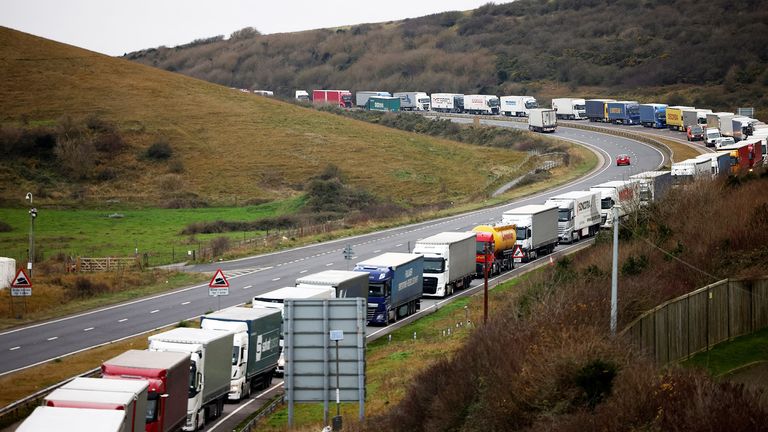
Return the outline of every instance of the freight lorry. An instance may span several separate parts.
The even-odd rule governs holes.
[[[327,270],[301,277],[296,280],[296,288],[331,288],[335,291],[334,298],[367,298],[368,294],[368,276],[359,272],[339,270]]]
[[[590,122],[609,122],[608,113],[608,103],[616,101],[613,99],[589,99],[585,101],[586,115]]]
[[[352,108],[352,93],[347,90],[313,90],[312,101],[314,105],[328,105],[337,106],[341,108]]]
[[[666,109],[668,105],[655,103],[651,103],[647,104],[639,104],[639,112],[640,122],[644,127],[655,128],[666,128]]]
[[[492,95],[480,95],[477,94],[473,95],[464,95],[464,111],[471,114],[480,115],[495,115],[499,114],[499,100],[498,96]]]
[[[524,117],[528,116],[531,109],[534,109],[539,107],[537,100],[531,96],[502,96],[500,99],[500,114],[507,116]]]
[[[369,274],[369,289],[367,311],[367,325],[386,325],[400,318],[408,316],[420,309],[420,299],[423,294],[423,263],[424,259],[422,255],[402,253],[386,253],[361,262],[354,267],[354,271],[364,272]]]
[[[516,227],[513,225],[499,225],[495,226],[485,225],[475,226],[472,231],[476,233],[476,244],[475,273],[476,277],[484,277],[484,273],[487,269],[489,275],[495,275],[514,268],[514,260],[513,256],[516,243]]]
[[[398,112],[400,111],[400,98],[396,97],[374,96],[368,98],[365,108],[370,111]]]
[[[93,390],[79,390],[58,388],[43,398],[43,406],[63,408],[78,409],[86,408],[91,409],[122,411],[124,416],[121,432],[136,432],[144,430],[143,410],[137,413],[137,401],[134,393]],[[146,407],[146,400],[141,407]]]
[[[753,134],[754,128],[760,122],[753,118],[737,116],[732,119],[732,136],[736,142],[745,139],[749,136]]]
[[[715,128],[719,129],[722,136],[728,136],[733,137],[732,119],[736,116],[732,113],[726,112],[718,112],[714,113],[707,113],[707,128]]]
[[[707,127],[704,132],[704,140],[706,147],[715,147],[717,143],[722,137],[718,128],[713,128]]]
[[[629,125],[633,125],[640,124],[639,104],[635,101],[615,101],[608,103],[608,118],[610,122],[618,124]]]
[[[559,210],[557,205],[528,205],[505,211],[502,216],[502,225],[516,225],[516,245],[520,247],[523,256],[520,260],[524,262],[533,260],[540,256],[552,253],[558,244],[558,216]]]
[[[701,109],[694,108],[690,109],[682,109],[683,120],[683,124],[684,128],[688,128],[689,126],[696,125],[706,127],[707,119],[707,114],[712,113],[712,111],[707,109]]]
[[[208,330],[219,330],[233,333],[233,339],[231,363],[230,387],[228,395],[229,400],[237,401],[250,395],[251,391],[269,388],[277,366],[277,362],[280,355],[280,344],[282,316],[279,310],[270,308],[259,308],[231,307],[201,317],[201,328]]]
[[[692,158],[682,161],[673,163],[671,167],[671,175],[675,184],[682,184],[693,181],[699,178],[709,177],[711,174],[711,161]]]
[[[666,122],[668,129],[672,130],[683,131],[685,130],[683,119],[683,110],[691,110],[695,109],[694,107],[684,106],[668,106],[666,110]]]
[[[468,288],[475,271],[475,244],[476,236],[474,232],[443,232],[417,241],[414,247],[413,254],[424,255],[423,296],[446,297],[452,295],[455,290]]]
[[[556,112],[558,119],[577,120],[586,119],[585,99],[577,98],[556,98],[551,101],[552,107]]]
[[[129,380],[148,382],[148,388],[145,419],[147,432],[170,432],[180,430],[185,423],[187,414],[187,398],[189,390],[190,374],[190,354],[181,352],[160,352],[144,350],[130,350],[104,362],[101,366],[102,379]]]
[[[305,90],[296,90],[295,93],[295,98],[297,101],[304,102],[309,102],[310,100],[309,93]]]
[[[539,108],[529,110],[529,130],[532,131],[542,133],[551,132],[555,132],[557,125],[557,117],[555,109]]]
[[[400,98],[400,102],[401,110],[406,111],[430,111],[430,96],[424,92],[396,92],[392,96]]]
[[[233,336],[231,332],[190,328],[177,328],[158,334],[149,336],[149,350],[154,351],[187,353],[190,357],[189,381],[186,422],[182,430],[192,431],[201,428],[207,420],[215,419],[221,415],[230,387],[230,379],[233,341]]]
[[[707,161],[710,165],[711,178],[714,178],[720,175],[724,174],[726,175],[730,173],[730,155],[726,152],[719,152],[717,153],[708,153],[702,154],[694,158],[694,159]]]
[[[599,231],[601,222],[600,207],[600,193],[589,191],[574,191],[556,195],[548,199],[544,205],[553,205],[558,207],[558,232],[559,242],[564,243],[571,243],[579,240],[584,237],[591,237]]]
[[[631,212],[638,208],[638,202],[639,188],[637,182],[632,180],[628,181],[610,181],[591,187],[590,191],[601,192],[601,228],[612,228],[614,215],[621,220],[623,218]]]
[[[125,412],[117,410],[107,410],[83,408],[78,409],[41,406],[35,409],[14,431],[19,432],[40,432],[44,431],[69,432],[97,431],[102,432],[120,432],[124,430]]]
[[[431,96],[431,107],[432,111],[448,113],[462,113],[464,110],[464,94],[442,93],[433,93]]]
[[[727,152],[730,157],[730,174],[735,175],[743,175],[751,171],[757,165],[761,163],[763,158],[762,151],[762,140],[758,138],[751,138],[728,146],[721,147],[717,152]]]
[[[368,104],[368,100],[372,97],[392,97],[391,93],[384,91],[359,91],[355,93],[355,106],[359,108],[367,108]]]
[[[77,377],[59,388],[61,389],[70,390],[81,390],[99,392],[114,392],[127,394],[128,396],[122,395],[127,400],[133,400],[126,412],[126,421],[129,426],[128,430],[132,432],[145,432],[148,394],[148,382],[143,380],[105,379]]]
[[[639,204],[642,206],[647,206],[664,198],[672,186],[672,177],[670,171],[648,171],[630,176],[630,180],[634,180],[638,183],[639,195]]]
[[[252,307],[270,308],[277,309],[283,312],[285,299],[326,299],[335,298],[335,289],[332,287],[297,287],[284,287],[253,297],[252,302]]]

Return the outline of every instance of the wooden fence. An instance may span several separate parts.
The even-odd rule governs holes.
[[[622,332],[661,365],[685,359],[696,353],[708,350],[714,345],[732,338],[747,334],[768,326],[768,278],[750,280],[740,280],[726,279],[704,287],[665,303],[645,313],[627,326]]]
[[[81,272],[104,272],[111,271],[139,266],[139,260],[134,257],[106,257],[102,258],[78,257],[76,263],[76,271]]]

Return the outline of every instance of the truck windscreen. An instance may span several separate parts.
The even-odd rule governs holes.
[[[423,264],[424,266],[424,273],[443,273],[445,270],[445,260],[442,258],[433,258],[435,257],[429,258],[425,257]]]
[[[385,287],[383,283],[373,283],[369,284],[369,291],[368,296],[371,297],[385,297]]]
[[[601,209],[610,209],[613,207],[614,203],[613,199],[609,197],[610,198],[605,198],[601,199]]]
[[[525,107],[528,109],[538,108],[538,104],[537,101],[528,101],[526,102],[525,103]]]
[[[476,241],[476,254],[480,254],[480,255],[484,254],[486,250],[485,249],[487,243],[488,247],[487,245],[487,251],[489,254],[494,252],[494,243],[490,242],[491,243],[482,242],[478,241],[477,243]]]
[[[527,238],[527,235],[528,231],[527,227],[517,227],[516,232],[516,238],[519,240],[523,240]]]
[[[558,214],[558,221],[561,222],[566,222],[570,221],[571,217],[571,210],[569,209],[559,209]]]

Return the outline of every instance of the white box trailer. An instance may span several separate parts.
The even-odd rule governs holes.
[[[601,212],[602,228],[612,228],[614,215],[621,219],[639,207],[639,186],[637,182],[633,180],[627,181],[613,181],[607,182],[591,187],[589,191],[596,191],[601,193]]]
[[[557,124],[557,120],[556,111],[552,109],[543,108],[529,109],[529,130],[540,133],[553,132],[556,130]]]
[[[500,113],[505,116],[526,117],[528,116],[530,110],[539,107],[537,100],[531,96],[502,96],[500,99]]]
[[[556,205],[558,208],[558,236],[561,243],[569,243],[580,240],[583,237],[590,237],[598,232],[601,224],[600,205],[601,196],[599,192],[589,191],[572,191],[551,197],[545,203],[545,205]]]
[[[682,161],[673,163],[671,167],[671,174],[675,183],[679,184],[692,181],[698,178],[707,177],[711,175],[711,160],[705,160],[694,158],[693,158]]]
[[[714,113],[707,113],[707,128],[715,128],[719,129],[722,136],[731,136],[731,138],[733,134],[732,125],[732,120],[735,115],[729,112],[718,112]]]
[[[475,271],[476,247],[476,232],[443,232],[417,241],[412,252],[424,256],[424,270],[423,284],[425,297],[448,297],[457,289],[468,288]]]
[[[392,95],[401,99],[401,110],[406,111],[429,111],[431,102],[430,97],[426,92],[397,92]]]
[[[44,406],[39,406],[17,427],[16,432],[39,432],[43,431],[70,432],[96,431],[101,432],[123,432],[125,420],[125,412],[120,410],[107,410],[84,408],[75,409]]]
[[[520,248],[523,255],[522,259],[516,258],[514,260],[525,262],[553,252],[558,243],[558,214],[559,210],[557,205],[528,205],[505,211],[502,216],[502,225],[516,225],[516,243]]]
[[[208,330],[193,328],[178,328],[148,337],[150,351],[181,352],[190,353],[190,374],[186,424],[182,429],[191,431],[199,429],[206,420],[214,419],[221,415],[224,403],[230,389],[230,380],[232,357],[233,333],[226,331]]]
[[[254,296],[252,299],[252,307],[270,308],[279,309],[282,313],[284,310],[284,301],[287,299],[328,299],[335,298],[336,292],[335,288],[331,287],[295,287],[285,287]]]
[[[464,110],[464,94],[442,93],[433,93],[431,96],[431,110],[436,112],[455,113],[462,113]]]
[[[149,381],[141,380],[113,379],[87,378],[78,377],[60,387],[60,389],[73,390],[81,390],[101,392],[113,392],[129,394],[128,398],[133,398],[134,402],[126,413],[127,421],[131,426],[130,430],[134,432],[143,432],[145,428],[147,412],[148,390]]]
[[[335,298],[367,298],[369,284],[367,275],[352,271],[338,270],[327,270],[301,277],[296,280],[296,288],[334,288]]]
[[[630,179],[637,181],[639,188],[639,202],[641,206],[646,206],[653,202],[661,200],[668,192],[672,186],[672,177],[670,171],[648,171],[630,176]]]
[[[498,96],[492,95],[482,95],[477,94],[473,95],[464,95],[464,111],[471,114],[480,115],[495,115],[499,114],[499,100]]]
[[[97,390],[79,390],[59,388],[53,391],[43,399],[43,406],[74,409],[83,409],[81,408],[120,411],[123,413],[124,418],[121,431],[126,432],[134,432],[144,430],[144,418],[145,412],[137,412],[135,394],[127,392],[101,391]],[[146,399],[144,405],[146,408]]]
[[[362,108],[366,107],[368,100],[372,97],[389,97],[393,96],[388,92],[384,91],[358,91],[355,95],[355,103],[357,107]]]
[[[687,108],[682,110],[683,118],[683,125],[684,129],[692,125],[706,125],[707,121],[707,115],[713,112],[708,109]]]
[[[551,101],[552,107],[556,112],[558,119],[579,120],[586,119],[586,101],[582,98],[556,98]]]
[[[11,287],[10,286],[16,274],[16,260],[12,258],[0,257],[0,289]]]

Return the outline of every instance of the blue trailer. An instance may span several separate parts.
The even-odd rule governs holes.
[[[644,127],[657,128],[666,128],[666,111],[667,105],[665,104],[649,103],[651,104],[640,104],[639,109],[640,122]]]
[[[369,276],[369,286],[367,316],[367,325],[386,325],[398,319],[412,314],[420,309],[420,300],[423,294],[423,255],[400,253],[385,253],[375,257],[359,263],[355,266],[354,271],[367,272]]]
[[[608,122],[608,103],[616,100],[610,99],[590,99],[585,101],[586,115],[590,122]]]
[[[619,124],[630,125],[640,124],[639,104],[635,101],[617,101],[608,103],[608,118],[610,122]]]

